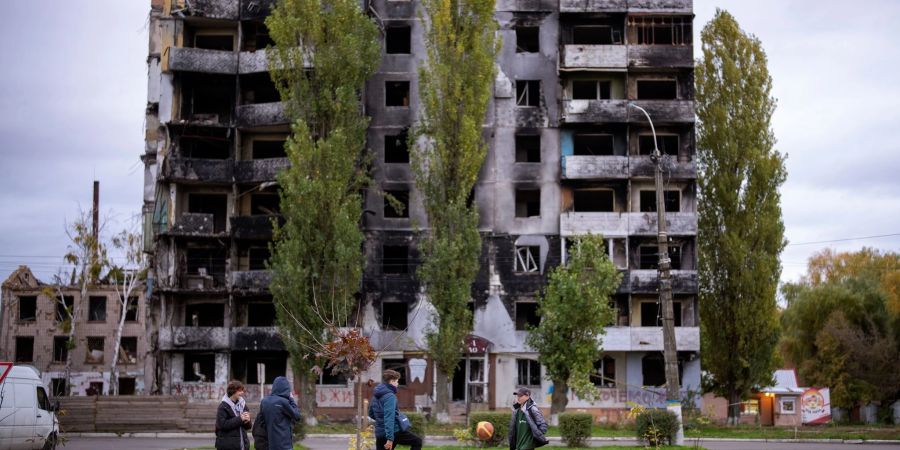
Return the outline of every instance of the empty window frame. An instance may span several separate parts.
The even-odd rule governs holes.
[[[516,80],[517,98],[517,106],[522,107],[536,107],[540,106],[541,98],[541,84],[540,80]]]
[[[136,395],[136,379],[132,377],[123,377],[118,379],[118,389],[117,391],[118,395]]]
[[[18,307],[19,311],[18,320],[24,322],[32,322],[36,321],[37,311],[37,296],[18,296]]]
[[[89,299],[88,322],[105,322],[107,314],[107,297],[103,296],[90,296]]]
[[[515,193],[515,217],[523,218],[532,217],[539,217],[541,213],[541,191],[538,189],[518,189]]]
[[[407,54],[411,53],[411,26],[391,26],[385,28],[385,52],[388,54]]]
[[[185,353],[183,359],[184,363],[183,372],[183,381],[188,382],[211,382],[215,381],[215,354],[211,353]]]
[[[644,386],[662,386],[666,384],[665,375],[665,361],[662,352],[649,352],[642,358],[642,373]],[[683,356],[679,355],[677,363],[679,382],[680,386],[682,382],[683,372]]]
[[[222,303],[193,303],[185,306],[185,326],[190,327],[220,327],[224,326],[225,305]]]
[[[540,321],[540,317],[538,314],[538,304],[533,302],[517,302],[515,305],[515,310],[516,330],[524,331],[531,327],[535,327],[539,325]]]
[[[515,271],[521,273],[534,273],[540,271],[540,246],[516,246],[515,265]]]
[[[537,163],[541,162],[541,136],[538,134],[517,134],[515,137],[515,161],[518,163]]]
[[[125,364],[133,364],[137,362],[138,352],[137,341],[137,337],[131,336],[123,336],[121,339],[119,351],[119,362]]]
[[[265,384],[272,384],[275,378],[286,375],[287,367],[287,353],[275,351],[261,351],[257,352],[233,352],[231,357],[232,365],[232,376],[236,379],[245,383],[253,385],[262,383]],[[259,364],[264,365],[264,379],[260,381],[258,370]]]
[[[129,297],[127,305],[127,309],[125,318],[126,322],[134,322],[138,321],[139,303],[139,297]]]
[[[264,192],[250,195],[250,215],[275,215],[280,214],[280,198],[278,194],[273,192]]]
[[[248,303],[247,326],[252,327],[268,327],[275,326],[276,322],[276,311],[274,303],[271,301],[263,301]]]
[[[637,100],[672,100],[677,99],[677,84],[675,79],[652,79],[648,80],[637,80]]]
[[[658,270],[658,247],[655,245],[641,245],[639,248],[639,270]],[[682,251],[680,245],[670,243],[668,247],[670,262],[670,266],[671,270],[681,270]]]
[[[656,138],[656,143],[661,153],[666,155],[677,156],[679,152],[679,136],[677,135],[658,134]],[[652,134],[641,134],[639,137],[639,155],[652,155],[654,150],[654,140]]]
[[[60,322],[64,321],[70,318],[70,315],[73,310],[74,304],[74,296],[63,296],[62,300],[61,298],[56,298],[56,320]]]
[[[404,359],[382,359],[382,372],[388,370],[392,370],[396,371],[400,373],[399,385],[404,386],[407,384],[407,361]]]
[[[266,263],[271,255],[268,247],[250,247],[248,250],[248,259],[249,265],[248,267],[250,271],[266,270]]]
[[[409,271],[408,267],[409,257],[408,253],[409,249],[408,245],[384,245],[382,251],[383,251],[382,264],[382,272],[385,274],[393,274],[397,275],[402,274],[407,274]]]
[[[68,354],[68,342],[69,340],[67,336],[55,336],[53,340],[53,362],[61,363],[66,361]]]
[[[85,358],[85,363],[94,364],[102,364],[104,361],[104,352],[105,338],[101,336],[86,337],[87,347]]]
[[[656,195],[656,190],[640,190],[640,212],[657,212]],[[680,212],[680,199],[681,193],[677,190],[666,190],[664,193],[664,206],[666,212]]]
[[[217,136],[201,135],[184,135],[179,138],[179,152],[184,158],[223,160],[229,158],[231,154],[231,144],[228,138]]]
[[[347,380],[345,376],[338,374],[334,374],[330,368],[323,370],[318,379],[316,385],[333,386],[347,386]]]
[[[384,138],[384,163],[391,163],[408,164],[410,161],[410,156],[408,144],[408,131],[404,129],[399,134],[385,135]]]
[[[240,100],[242,105],[280,102],[281,98],[277,88],[270,75],[266,72],[246,75],[241,76],[241,95]]]
[[[590,378],[593,384],[598,387],[613,388],[616,386],[616,376],[615,359],[609,356],[606,356],[594,362],[594,368],[590,375]]]
[[[541,367],[539,361],[528,359],[517,359],[517,374],[518,372],[517,383],[518,386],[527,386],[538,387],[541,383]]]
[[[406,303],[398,302],[384,302],[382,305],[382,319],[381,324],[383,330],[403,330],[407,328],[408,324],[408,307]]]
[[[629,17],[628,24],[638,45],[692,45],[692,19],[689,15],[682,17]]]
[[[189,73],[179,74],[182,81],[181,110],[181,118],[204,123],[227,123],[231,117],[235,102],[235,77],[231,76]]]
[[[655,301],[649,302],[641,302],[641,327],[658,327],[663,326],[662,319],[662,312],[660,304]],[[682,313],[681,315],[682,305],[680,301],[673,301],[673,310],[674,326],[678,327],[682,327]]]
[[[235,36],[232,34],[217,33],[219,34],[205,33],[199,33],[194,36],[194,48],[203,49],[225,51],[233,51]]]
[[[17,336],[15,339],[15,362],[28,363],[33,362],[34,350],[34,337],[28,336]]]
[[[622,43],[621,29],[615,29],[609,25],[579,25],[573,27],[572,31],[573,45],[609,45]]]
[[[383,205],[384,218],[409,218],[409,190],[385,190],[385,193]],[[396,203],[391,201],[389,197],[393,197]]]
[[[261,159],[286,158],[287,156],[285,148],[286,140],[254,140],[252,143],[252,157],[256,160]]]
[[[385,81],[385,106],[390,107],[408,107],[410,103],[410,81]]]
[[[515,28],[516,36],[516,53],[536,53],[540,51],[540,28],[537,26],[518,26]]]
[[[610,156],[614,155],[614,137],[610,134],[588,134],[578,133],[573,136],[573,151],[574,155],[587,156]]]
[[[66,381],[64,378],[51,378],[51,395],[54,397],[60,397],[65,395]]]
[[[573,208],[575,212],[615,212],[614,190],[609,189],[576,189],[574,192]]]
[[[214,231],[218,233],[224,232],[226,228],[228,195],[224,194],[188,194],[188,213],[213,214],[213,219]]]
[[[226,264],[227,249],[222,247],[197,247],[185,249],[187,269],[187,274],[200,274],[205,273],[212,276],[224,276]]]
[[[606,100],[611,99],[611,81],[607,80],[574,80],[571,82],[572,92],[572,99],[577,100]]]

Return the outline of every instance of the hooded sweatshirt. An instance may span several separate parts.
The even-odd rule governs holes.
[[[264,398],[260,405],[260,411],[264,418],[267,432],[269,450],[292,450],[293,446],[292,436],[294,423],[301,419],[301,414],[296,402],[290,397],[291,389],[286,377],[280,376],[274,380],[272,394]]]
[[[397,388],[390,384],[386,383],[381,383],[374,388],[373,397],[373,401],[371,402],[372,416],[375,420],[375,435],[380,438],[384,437],[388,440],[394,440],[394,432],[399,431],[399,427],[397,423],[397,399],[396,394]]]

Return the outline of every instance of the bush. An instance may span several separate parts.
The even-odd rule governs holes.
[[[485,446],[507,446],[509,431],[509,424],[511,416],[511,412],[474,412],[470,414],[469,424],[469,428],[472,435],[476,437],[476,427],[478,422],[485,421],[490,422],[494,428],[494,433],[491,440],[485,441]]]
[[[410,421],[411,427],[409,431],[417,435],[422,438],[424,443],[426,436],[427,420],[424,414],[418,413],[404,413],[408,417]]]
[[[636,419],[637,435],[638,439],[646,442],[651,446],[658,446],[664,443],[671,445],[674,440],[678,427],[678,420],[675,414],[665,409],[646,409],[639,414]]]
[[[564,441],[570,447],[585,447],[586,439],[591,436],[591,429],[593,421],[593,416],[588,413],[563,413],[559,415],[559,427],[561,436]]]

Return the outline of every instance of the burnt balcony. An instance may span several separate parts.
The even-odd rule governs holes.
[[[164,50],[162,61],[162,68],[163,72],[176,71],[195,72],[219,74],[234,74],[237,69],[237,55],[233,52],[229,51],[179,47],[169,47]]]
[[[563,102],[563,121],[570,123],[620,122],[619,123],[627,122],[628,114],[626,110],[626,100],[581,100],[565,99]]]
[[[233,327],[231,330],[231,349],[234,351],[286,351],[285,347],[276,327]]]
[[[165,180],[188,184],[197,183],[215,183],[228,184],[232,183],[234,172],[233,162],[229,160],[197,159],[190,158],[171,157],[167,158],[163,166],[163,177]]]
[[[625,272],[622,281],[620,288],[620,293],[638,293],[657,294],[659,287],[658,273],[657,270],[631,270]],[[696,271],[686,270],[671,270],[670,275],[672,283],[672,289],[674,294],[696,294],[698,291],[698,277]]]
[[[666,177],[669,179],[697,179],[697,174],[696,165],[694,161],[686,161],[674,156],[665,156],[662,160],[662,167]],[[655,176],[655,164],[649,155],[635,155],[629,157],[628,163],[631,177],[644,178],[651,178]]]
[[[271,271],[266,270],[250,270],[246,271],[232,271],[232,287],[234,290],[250,292],[260,292],[267,291],[272,279]]]
[[[259,183],[276,180],[276,176],[278,172],[290,166],[289,158],[272,158],[268,159],[248,160],[235,162],[234,175],[235,181],[239,183]]]
[[[224,350],[229,349],[231,343],[228,329],[221,327],[160,327],[158,340],[160,349],[164,351],[205,350]]]
[[[560,215],[560,235],[565,236],[573,236],[589,234],[601,234],[606,237],[651,236],[657,234],[657,213],[653,212],[620,213],[616,212],[568,212]],[[666,214],[667,228],[669,235],[681,236],[697,235],[697,213],[671,212]]]
[[[634,68],[693,68],[694,63],[693,58],[693,47],[689,45],[629,45],[627,49],[627,66]]]
[[[695,114],[694,101],[690,100],[634,100],[633,103],[645,109],[652,119],[655,124],[670,123],[691,123],[695,122]],[[629,108],[628,115],[628,121],[634,123],[646,123],[646,116],[640,111],[634,108]]]
[[[238,126],[245,128],[272,125],[281,125],[289,123],[285,110],[284,104],[280,102],[272,102],[270,103],[263,103],[243,105],[237,107],[237,118]]]
[[[230,226],[232,237],[237,239],[260,240],[271,240],[273,236],[273,232],[272,219],[274,218],[283,224],[284,220],[282,216],[278,215],[253,215],[249,216],[234,216],[230,218]]]
[[[196,237],[209,236],[225,237],[224,222],[221,220],[216,220],[215,214],[207,213],[183,213],[175,220],[175,224],[165,233],[172,236],[192,236]]]
[[[567,155],[562,158],[562,179],[627,179],[629,176],[629,158],[625,156],[599,156],[577,155]]]
[[[579,13],[602,12],[616,12],[627,11],[629,0],[559,0],[559,11],[562,13]]]
[[[239,20],[241,15],[240,3],[233,0],[164,0],[164,14],[169,14],[176,17],[194,17],[211,19],[232,20]]]
[[[624,45],[564,45],[560,54],[560,67],[563,69],[619,69],[623,70],[627,68],[629,60],[628,56],[629,54],[628,48]]]
[[[652,13],[684,13],[689,14],[693,13],[693,0],[627,0],[627,8],[629,12]]]
[[[615,326],[606,328],[603,337],[603,347],[605,351],[663,351],[662,327],[635,327]],[[675,327],[677,351],[700,351],[700,344],[699,327]]]

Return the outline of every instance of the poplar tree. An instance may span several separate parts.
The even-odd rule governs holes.
[[[419,91],[421,102],[421,118],[411,135],[412,163],[416,184],[422,196],[429,227],[420,244],[424,262],[416,271],[436,312],[427,334],[429,353],[437,368],[435,409],[439,421],[449,421],[449,399],[448,380],[452,377],[464,348],[465,337],[471,328],[472,317],[467,307],[472,283],[478,271],[481,248],[477,211],[467,200],[473,189],[486,155],[483,127],[495,77],[494,58],[498,50],[497,25],[493,18],[495,0],[422,0],[427,61],[419,70]]]
[[[728,420],[735,425],[740,417],[740,402],[755,387],[771,385],[776,362],[776,346],[779,338],[776,293],[781,271],[779,256],[785,245],[779,188],[787,178],[783,155],[773,148],[776,140],[771,129],[771,119],[777,103],[771,95],[772,80],[767,68],[767,59],[759,39],[741,30],[733,15],[718,9],[715,16],[704,28],[701,35],[703,56],[696,68],[696,99],[698,122],[697,154],[699,199],[698,226],[701,332],[704,368],[709,372],[714,390],[729,400]]]
[[[271,289],[280,332],[291,357],[291,363],[301,391],[300,406],[308,423],[314,423],[316,356],[333,337],[329,332],[346,323],[362,278],[364,236],[359,227],[363,201],[361,193],[370,181],[367,169],[366,132],[369,120],[364,114],[360,96],[366,80],[376,71],[381,59],[377,25],[362,12],[359,0],[280,0],[266,22],[275,45],[270,51],[270,73],[284,105],[292,129],[285,146],[291,167],[279,173],[277,178],[280,189],[280,208],[285,224],[274,223],[274,238],[269,266],[272,272]]]

